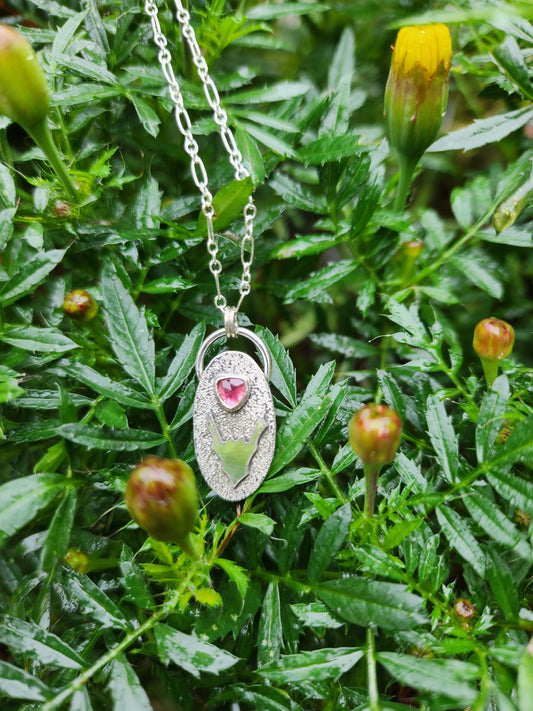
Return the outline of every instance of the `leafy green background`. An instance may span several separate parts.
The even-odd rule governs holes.
[[[531,367],[532,261],[531,150],[533,18],[530,2],[377,2],[193,2],[192,21],[252,179],[258,212],[252,289],[240,321],[257,329],[274,356],[272,382],[278,425],[276,456],[262,489],[238,507],[212,496],[197,471],[192,443],[195,355],[206,333],[219,325],[198,200],[140,0],[11,0],[6,23],[19,26],[38,52],[53,94],[50,122],[56,143],[80,190],[80,204],[70,204],[45,159],[20,128],[0,118],[0,342],[1,458],[0,479],[0,693],[2,709],[153,711],[185,709],[392,709],[530,711],[533,695],[532,613],[533,373]],[[383,94],[396,29],[403,24],[446,21],[454,46],[450,100],[441,136],[424,157],[405,212],[392,210],[398,182],[397,162],[384,137]],[[194,535],[203,559],[194,565],[176,546],[154,542],[131,521],[122,498],[130,470],[146,453],[184,458],[197,472],[202,506]],[[224,293],[235,295],[240,274],[239,213],[252,185],[235,183],[203,93],[166,5],[159,13],[217,202]],[[363,403],[379,399],[398,410],[405,431],[398,457],[381,474],[374,520],[362,517],[364,486],[361,464],[347,444],[348,420]],[[471,345],[475,323],[494,314],[515,327],[516,348],[490,391]],[[88,289],[101,307],[95,321],[85,325],[67,320],[60,306],[72,288]],[[476,607],[474,617],[462,620],[455,604],[465,598]],[[414,262],[405,245],[416,239],[425,246]]]

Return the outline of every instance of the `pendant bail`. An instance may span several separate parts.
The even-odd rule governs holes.
[[[232,306],[226,306],[223,311],[224,317],[224,325],[226,337],[231,338],[237,336],[239,332],[238,315],[237,308]]]

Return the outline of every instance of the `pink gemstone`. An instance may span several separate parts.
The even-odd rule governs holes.
[[[247,384],[243,379],[236,377],[226,377],[218,380],[216,384],[218,395],[222,404],[229,409],[235,409],[241,405],[247,394]]]

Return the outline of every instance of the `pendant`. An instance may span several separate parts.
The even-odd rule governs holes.
[[[225,328],[217,330],[205,340],[198,353],[196,366],[199,382],[194,404],[193,429],[196,456],[202,475],[213,491],[225,500],[236,501],[246,498],[257,490],[267,475],[274,453],[276,429],[274,406],[268,384],[271,366],[270,354],[262,340],[253,332],[243,328],[238,328],[238,335],[246,337],[256,345],[263,359],[263,371],[248,354],[238,351],[225,351],[215,356],[204,370],[203,362],[206,351],[217,339],[228,335]]]

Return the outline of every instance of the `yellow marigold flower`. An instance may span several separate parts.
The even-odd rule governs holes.
[[[449,77],[452,55],[451,37],[448,29],[443,23],[402,28],[399,32],[393,52],[392,61],[385,94],[385,112],[390,142],[400,154],[418,160],[435,138],[440,128],[447,102]]]

